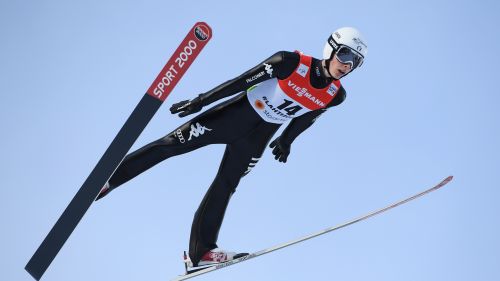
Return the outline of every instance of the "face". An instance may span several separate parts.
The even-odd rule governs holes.
[[[339,79],[346,74],[351,71],[351,65],[342,63],[337,59],[336,54],[332,60],[330,60],[329,69],[330,74],[336,79]]]

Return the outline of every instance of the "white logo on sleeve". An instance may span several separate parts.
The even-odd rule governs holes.
[[[270,77],[272,78],[273,69],[271,64],[264,63],[265,69],[265,70]]]
[[[306,65],[301,63],[298,68],[296,72],[301,76],[304,77],[306,77],[307,71],[308,73],[309,67]]]
[[[189,136],[188,140],[189,142],[192,138],[193,137],[199,137],[199,136],[204,134],[206,130],[207,131],[212,131],[212,129],[209,129],[203,126],[199,123],[194,124],[196,125],[191,125],[190,135]]]
[[[177,129],[175,132],[175,136],[178,138],[180,143],[185,143],[185,140],[182,133],[181,129]]]

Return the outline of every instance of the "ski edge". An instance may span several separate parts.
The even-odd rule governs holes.
[[[380,209],[371,212],[344,223],[331,227],[297,239],[252,253],[243,257],[236,259],[200,270],[192,273],[179,276],[170,281],[178,281],[185,280],[220,269],[260,256],[296,244],[316,237],[348,226],[367,219],[404,204],[439,189],[444,186],[452,180],[454,176],[449,176],[438,184],[428,189],[402,200],[398,201]]]

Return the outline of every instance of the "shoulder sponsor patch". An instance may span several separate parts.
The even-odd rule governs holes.
[[[297,71],[296,71],[300,76],[305,77],[306,77],[307,71],[308,73],[309,67],[306,65],[301,63],[297,69]]]
[[[327,91],[328,94],[332,96],[336,93],[334,92],[337,92],[338,88],[332,83],[331,83]]]

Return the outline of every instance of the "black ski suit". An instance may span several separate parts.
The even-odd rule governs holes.
[[[206,105],[223,98],[240,93],[236,96],[208,110],[192,119],[165,136],[129,154],[117,169],[109,181],[112,190],[167,158],[189,152],[209,144],[226,144],[225,152],[217,174],[195,214],[192,225],[189,249],[190,257],[195,266],[207,251],[217,247],[216,243],[227,205],[241,178],[252,169],[260,158],[272,136],[279,129],[280,124],[266,122],[258,115],[247,99],[245,90],[268,79],[285,79],[298,68],[300,60],[300,54],[281,50],[263,62],[236,78],[228,81],[210,91],[199,96],[202,104]],[[339,92],[323,109],[311,111],[293,119],[278,139],[279,148],[287,151],[295,138],[312,124],[326,108],[340,104],[346,97],[345,91],[341,86]],[[327,77],[319,59],[313,59],[311,66],[311,85],[319,89],[328,86],[333,80]],[[272,73],[268,72],[271,64]]]

